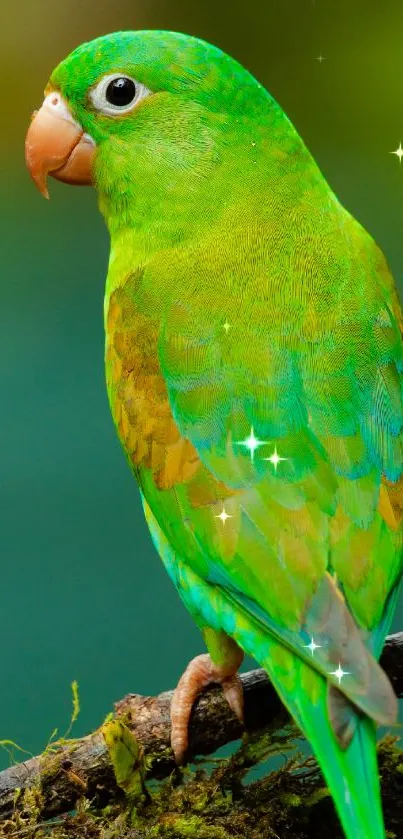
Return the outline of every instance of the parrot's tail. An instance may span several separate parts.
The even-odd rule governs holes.
[[[286,666],[287,651],[277,649],[273,658],[265,660],[264,666],[284,703],[312,745],[330,790],[347,839],[386,839],[382,811],[376,751],[376,731],[373,721],[351,707],[351,727],[355,732],[346,750],[341,749],[334,735],[328,716],[327,680],[301,660],[295,661],[290,654],[290,667],[300,669],[299,689],[291,694],[287,689],[288,676]]]

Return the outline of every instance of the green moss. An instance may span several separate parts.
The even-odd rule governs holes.
[[[119,787],[126,794],[99,811],[84,796],[78,801],[76,814],[43,825],[40,816],[40,791],[32,790],[17,799],[13,819],[0,824],[0,839],[102,839],[197,839],[297,839],[344,839],[329,793],[313,758],[301,759],[293,753],[282,766],[251,784],[245,785],[245,779],[251,767],[280,748],[282,752],[293,749],[294,729],[283,735],[268,733],[246,740],[234,755],[226,759],[202,761],[194,767],[184,769],[179,782],[177,773],[163,782],[149,783],[149,793],[145,793],[143,761],[140,748],[121,720],[105,729],[104,734]],[[400,803],[403,795],[403,752],[398,748],[396,738],[387,737],[381,743],[378,750],[383,789],[384,807],[389,839],[403,836],[403,827]]]

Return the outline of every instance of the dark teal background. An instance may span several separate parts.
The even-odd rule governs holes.
[[[70,716],[70,681],[79,681],[82,711],[74,731],[79,735],[98,725],[116,700],[129,691],[152,693],[173,686],[189,658],[202,650],[202,641],[162,569],[143,520],[137,488],[119,446],[109,414],[103,379],[102,299],[108,252],[107,236],[91,189],[74,189],[52,182],[50,204],[39,197],[23,167],[23,142],[31,111],[41,102],[43,88],[54,65],[80,42],[120,28],[172,28],[206,37],[233,54],[260,78],[287,111],[340,199],[371,232],[385,251],[401,288],[403,272],[403,167],[391,153],[403,138],[403,4],[397,0],[277,0],[248,0],[247,5],[228,0],[129,2],[24,0],[17,6],[0,1],[1,134],[0,138],[1,212],[0,341],[0,559],[1,563],[0,680],[0,738],[12,738],[33,753],[42,750],[55,725],[63,732]],[[395,629],[403,627],[403,606],[395,620]],[[0,754],[0,766],[6,765],[8,756]]]

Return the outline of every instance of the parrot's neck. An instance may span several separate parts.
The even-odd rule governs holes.
[[[111,250],[106,292],[107,298],[135,272],[157,262],[163,270],[166,263],[172,263],[174,252],[190,250],[203,239],[214,239],[215,246],[225,239],[229,225],[259,225],[259,219],[285,218],[306,192],[329,192],[329,188],[298,134],[280,108],[274,103],[269,123],[237,119],[223,127],[220,115],[212,125],[199,124],[197,134],[161,139],[157,153],[152,154],[149,146],[117,145],[102,156],[102,150],[97,161],[97,187],[100,208],[108,227],[111,239]]]

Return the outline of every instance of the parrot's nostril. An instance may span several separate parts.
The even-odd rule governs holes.
[[[51,102],[52,105],[57,106],[59,102],[59,98],[56,94],[56,96],[52,97]]]

